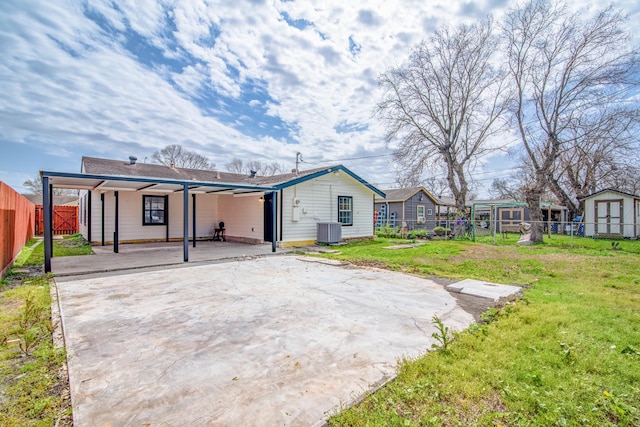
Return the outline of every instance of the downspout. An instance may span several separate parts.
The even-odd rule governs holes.
[[[280,235],[278,240],[283,241],[283,199],[284,201],[283,195],[283,191],[282,189],[278,192],[280,193],[279,204],[280,202],[279,210],[280,214],[279,218],[279,222],[280,226],[279,231]]]

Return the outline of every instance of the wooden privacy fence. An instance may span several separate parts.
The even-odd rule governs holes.
[[[78,223],[78,206],[54,206],[52,218],[53,220],[53,235],[69,235],[77,233],[79,228]],[[41,236],[44,232],[44,210],[42,205],[36,205],[35,209],[36,223],[36,234]]]
[[[4,183],[0,181],[0,270],[3,275],[25,244],[33,237],[35,218],[34,206],[31,202]]]

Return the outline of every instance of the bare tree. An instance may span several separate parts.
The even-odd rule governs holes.
[[[154,152],[151,157],[154,162],[168,166],[172,166],[184,168],[213,170],[215,168],[215,164],[211,163],[205,156],[199,154],[194,151],[186,149],[181,146],[176,144],[172,144],[167,146],[161,150]]]
[[[225,166],[228,172],[239,174],[243,174],[244,172],[244,165],[242,160],[237,158],[235,158],[230,162],[225,165]]]
[[[492,181],[491,186],[488,191],[491,196],[495,198],[502,199],[523,200],[523,188],[520,182],[510,178],[497,178]]]
[[[278,162],[274,162],[267,164],[255,160],[249,161],[246,165],[241,159],[235,158],[233,160],[225,165],[228,172],[240,174],[249,174],[254,171],[260,176],[272,176],[277,174],[284,173],[285,169],[284,165]]]
[[[509,12],[504,23],[504,33],[507,44],[507,60],[510,75],[516,91],[513,107],[513,116],[524,150],[533,170],[533,178],[524,191],[533,224],[531,241],[542,242],[542,213],[540,207],[541,197],[547,186],[557,193],[563,169],[557,162],[564,154],[569,153],[588,135],[597,134],[606,121],[597,115],[613,110],[601,106],[623,105],[630,86],[636,85],[638,53],[630,47],[629,37],[624,30],[625,18],[610,8],[602,10],[592,19],[585,21],[577,14],[569,14],[566,8],[555,2],[547,0],[532,0]]]
[[[263,173],[266,176],[271,176],[279,174],[282,174],[286,172],[286,167],[283,163],[279,163],[275,161],[271,163],[264,166]]]
[[[600,189],[609,187],[618,188],[620,182],[619,177],[624,176],[624,171],[632,169],[634,163],[637,164],[637,154],[638,147],[637,134],[640,121],[640,113],[636,110],[631,111],[615,106],[611,112],[601,113],[597,115],[598,120],[605,121],[595,126],[591,125],[592,132],[582,135],[583,126],[576,128],[570,125],[569,131],[573,134],[573,146],[561,154],[559,160],[561,176],[550,188],[561,202],[568,207],[572,216],[582,215],[584,206],[581,199]]]
[[[400,141],[394,152],[394,159],[402,167],[404,176],[420,176],[425,169],[444,171],[450,190],[460,211],[464,209],[469,190],[468,170],[478,158],[491,150],[487,143],[488,138],[500,131],[499,119],[505,107],[504,74],[494,66],[493,56],[497,49],[497,39],[493,33],[491,19],[472,25],[462,25],[454,29],[443,28],[433,34],[429,39],[414,47],[406,66],[390,69],[379,77],[379,84],[384,91],[383,99],[376,107],[377,116],[386,124],[387,142]]]
[[[39,174],[35,179],[31,180],[32,179],[25,180],[23,183],[23,187],[27,189],[29,193],[27,194],[35,194],[39,195],[43,194],[43,188],[42,179]],[[53,195],[58,196],[74,196],[78,194],[77,190],[71,189],[53,188]]]

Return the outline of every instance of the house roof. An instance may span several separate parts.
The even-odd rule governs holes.
[[[53,205],[56,206],[65,205],[73,203],[77,203],[78,199],[78,196],[73,196],[53,195]],[[43,205],[43,194],[21,194],[26,198],[34,204],[37,205]]]
[[[504,207],[515,206],[521,206],[525,207],[528,206],[526,202],[513,199],[505,198],[507,199],[502,199],[472,200],[467,203],[468,208],[475,204],[476,205],[476,209],[484,207],[487,208],[490,206]],[[543,208],[547,208],[549,207],[554,210],[563,210],[568,209],[564,206],[560,205],[541,201],[539,205]]]
[[[630,193],[621,191],[617,189],[610,188],[606,188],[579,199],[584,200],[588,198],[593,197],[602,193],[607,192],[612,192],[631,197],[636,198],[640,198],[640,196]]]
[[[48,176],[56,188],[71,188],[137,191],[138,190],[171,192],[182,190],[186,184],[191,192],[217,192],[230,191],[234,192],[269,191],[277,190],[330,173],[343,171],[377,194],[384,194],[342,165],[327,167],[271,176],[259,176],[251,177],[247,175],[209,170],[169,167],[165,165],[105,159],[85,156],[82,160],[82,174],[42,171],[43,176]]]
[[[436,198],[429,192],[423,187],[413,187],[409,188],[392,189],[384,190],[386,196],[376,197],[376,202],[403,202],[407,200],[413,196],[417,193],[421,191],[429,197],[434,203],[439,204],[438,199]]]

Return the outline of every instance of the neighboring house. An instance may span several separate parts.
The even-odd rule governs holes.
[[[438,202],[436,198],[432,195],[423,187],[416,187],[412,188],[407,188],[383,190],[386,197],[379,196],[375,198],[376,226],[381,226],[400,227],[407,230],[420,229],[425,229],[432,230],[436,225]]]
[[[226,240],[251,243],[272,242],[281,246],[292,246],[316,242],[318,222],[340,222],[344,239],[373,236],[373,196],[384,194],[341,165],[273,176],[250,176],[216,171],[179,168],[156,164],[138,163],[134,157],[127,161],[83,157],[81,173],[42,172],[44,178],[53,183],[55,187],[80,189],[80,231],[86,239],[95,244],[126,242],[185,240],[185,212],[188,212],[188,239],[210,239],[220,222],[224,222]]]
[[[636,238],[640,236],[640,196],[635,195],[623,192],[613,189],[603,189],[584,198],[584,210],[585,236],[592,237],[613,237]]]
[[[53,206],[78,206],[78,196],[76,195],[71,196],[61,195],[53,195]],[[43,198],[42,194],[21,194],[35,205],[43,205]]]
[[[495,199],[491,200],[474,200],[467,203],[473,213],[475,220],[479,222],[482,228],[491,228],[493,223],[497,226],[495,231],[502,232],[514,232],[519,231],[521,222],[530,222],[531,218],[530,211],[526,203],[512,199]],[[557,205],[550,203],[541,203],[540,208],[542,212],[543,222],[543,226],[546,232],[548,226],[550,226],[552,232],[561,233],[564,231],[563,225],[567,222],[567,208],[563,206]]]

